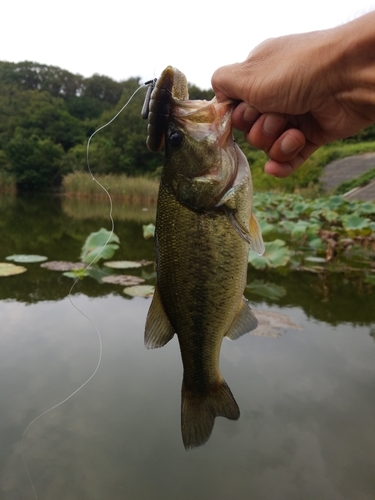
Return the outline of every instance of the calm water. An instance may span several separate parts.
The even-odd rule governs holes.
[[[73,301],[93,322],[80,315],[67,298],[72,281],[58,273],[39,268],[39,264],[29,264],[27,274],[0,279],[0,499],[25,500],[34,498],[22,461],[22,434],[29,423],[39,414],[64,399],[89,377],[97,364],[99,343],[94,324],[102,334],[103,354],[101,367],[89,384],[63,405],[39,418],[28,430],[23,449],[39,500],[74,500],[186,500],[195,499],[246,500],[375,500],[375,293],[361,283],[336,276],[323,279],[311,274],[288,275],[267,274],[266,279],[287,287],[287,295],[275,303],[255,295],[248,296],[257,309],[284,313],[303,330],[283,329],[280,339],[249,335],[234,342],[224,341],[221,358],[222,371],[241,409],[241,418],[236,422],[218,418],[211,438],[204,447],[188,452],[183,449],[180,433],[180,395],[182,368],[176,338],[162,349],[147,351],[143,345],[143,330],[150,299],[126,298],[120,286],[102,285],[90,278],[83,280],[74,291]],[[109,226],[106,205],[1,197],[0,202],[0,261],[12,253],[35,253],[45,255],[51,260],[77,260],[84,240],[90,232]],[[122,243],[115,259],[152,259],[153,242],[143,240],[141,224],[152,221],[153,214],[116,206],[116,230]]]

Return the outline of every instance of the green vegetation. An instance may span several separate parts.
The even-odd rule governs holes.
[[[96,74],[88,79],[59,68],[31,62],[13,63],[0,61],[0,190],[8,190],[15,184],[20,191],[48,191],[61,188],[63,176],[69,173],[86,171],[86,142],[93,132],[111,120],[140,86],[140,79],[136,77],[118,83],[105,76]],[[92,138],[90,149],[90,163],[93,174],[124,174],[128,176],[151,174],[162,164],[162,155],[149,152],[146,146],[147,122],[141,119],[140,113],[146,91],[145,87],[137,93],[124,111],[107,127]],[[192,85],[191,90],[193,98],[212,98],[212,91],[203,91]]]
[[[302,168],[296,170],[293,175],[284,179],[280,179],[270,176],[264,172],[264,165],[267,160],[266,154],[261,151],[251,150],[244,141],[236,140],[247,156],[251,168],[254,187],[254,191],[267,191],[274,190],[295,193],[308,191],[313,197],[319,193],[319,187],[320,177],[325,166],[331,161],[353,155],[358,154],[375,151],[375,141],[368,142],[350,143],[339,141],[322,147],[315,152],[306,162]]]
[[[31,62],[13,63],[0,61],[0,191],[11,191],[15,189],[26,191],[48,191],[61,189],[62,183],[69,194],[81,195],[85,193],[90,196],[95,192],[89,175],[78,175],[87,171],[86,158],[86,142],[93,132],[110,121],[124,105],[140,84],[140,79],[135,77],[118,83],[105,76],[96,74],[88,79],[60,68]],[[90,165],[94,175],[114,176],[115,184],[110,186],[111,194],[129,199],[129,190],[134,189],[134,198],[141,197],[136,185],[130,185],[129,177],[152,176],[162,164],[162,153],[150,153],[146,147],[147,123],[139,117],[146,91],[145,87],[137,93],[124,111],[110,124],[93,137],[90,144]],[[251,166],[256,191],[277,190],[288,192],[301,192],[306,190],[315,195],[319,190],[319,180],[323,167],[334,159],[368,151],[375,151],[375,126],[371,126],[353,137],[321,148],[307,161],[305,167],[286,179],[272,178],[264,173],[265,154],[250,147],[239,132],[235,133],[237,142],[248,158]],[[214,96],[212,90],[202,90],[192,84],[189,89],[191,99],[210,99]],[[141,190],[148,190],[147,185],[142,185]]]
[[[335,194],[344,194],[355,188],[364,186],[368,183],[375,178],[375,169],[374,167],[357,178],[346,181],[340,184],[335,190]]]

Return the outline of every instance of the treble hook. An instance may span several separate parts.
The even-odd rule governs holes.
[[[149,106],[151,98],[152,91],[154,90],[157,79],[157,78],[152,79],[154,80],[149,80],[143,84],[148,86],[148,87],[144,102],[142,108],[141,113],[141,117],[144,119],[148,119],[149,111]]]

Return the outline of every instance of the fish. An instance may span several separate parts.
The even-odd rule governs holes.
[[[221,346],[224,337],[234,340],[255,329],[258,322],[243,294],[247,278],[248,254],[250,248],[262,255],[264,248],[261,231],[252,209],[252,183],[249,165],[245,156],[233,139],[231,117],[235,104],[232,100],[220,103],[214,97],[211,101],[189,100],[188,85],[185,75],[176,68],[169,66],[162,73],[152,91],[148,109],[147,146],[152,151],[160,151],[164,146],[164,158],[158,195],[155,234],[156,286],[146,320],[144,338],[145,346],[150,349],[164,346],[176,333],[179,343],[183,367],[183,377],[181,393],[181,430],[183,443],[187,451],[202,445],[210,438],[216,417],[221,416],[236,421],[241,411],[220,371],[219,362]]]

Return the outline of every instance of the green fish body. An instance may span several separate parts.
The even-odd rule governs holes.
[[[247,160],[233,140],[230,121],[234,104],[200,101],[188,101],[186,78],[177,69],[168,67],[162,75],[153,93],[150,105],[148,145],[153,151],[165,143],[165,157],[158,198],[155,237],[157,272],[157,284],[146,322],[145,333],[145,345],[149,348],[162,347],[176,334],[179,341],[184,371],[182,387],[181,426],[184,445],[188,449],[203,445],[210,436],[216,415],[235,420],[239,418],[239,408],[219,369],[219,357],[223,337],[235,339],[257,327],[257,321],[243,295],[247,274],[248,254],[250,246],[261,254],[264,249],[258,224],[252,214],[252,182]]]

